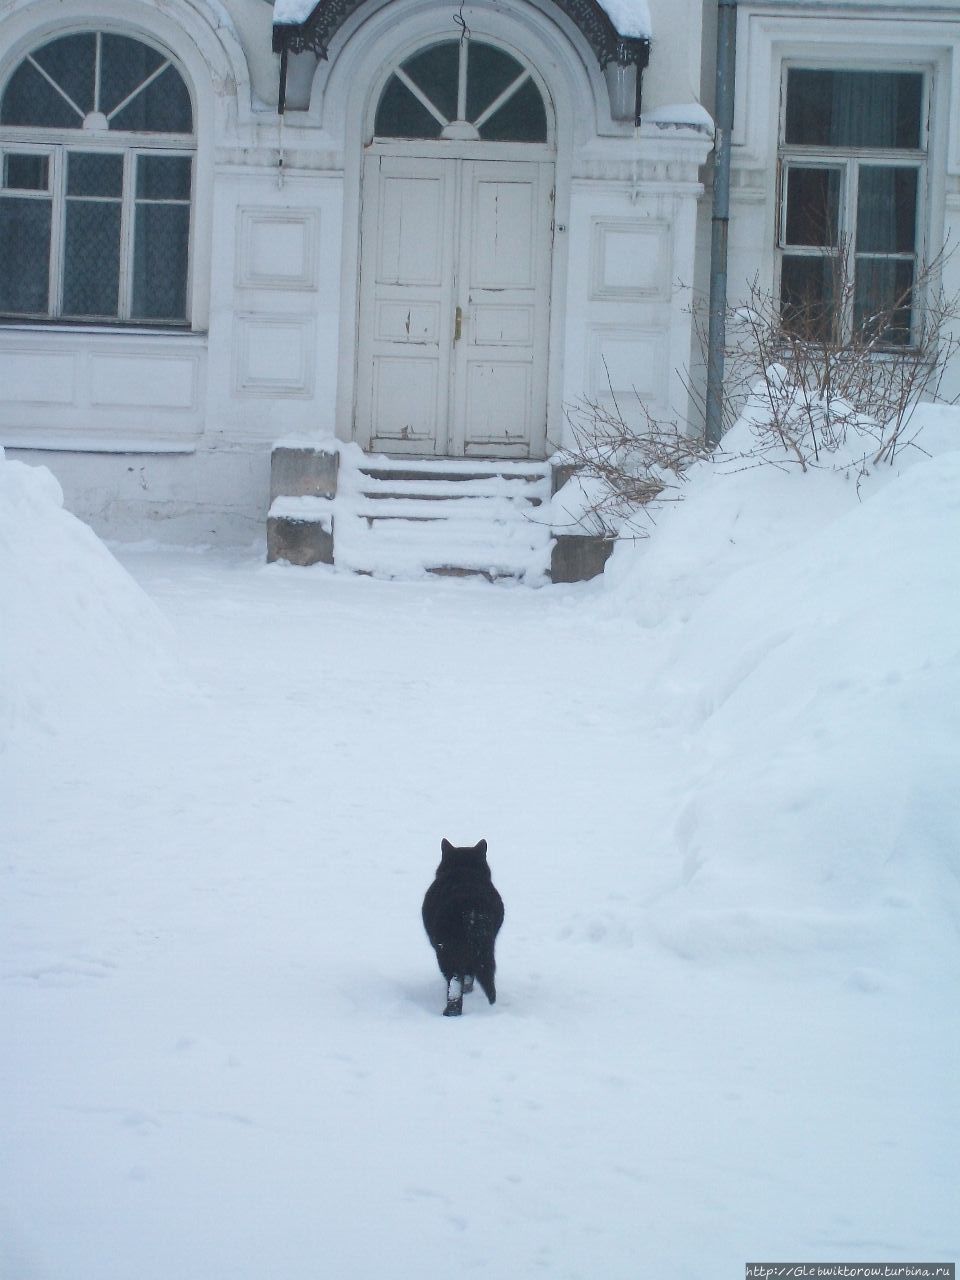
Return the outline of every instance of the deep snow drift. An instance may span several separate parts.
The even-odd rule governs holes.
[[[833,474],[702,464],[644,542],[619,547],[603,581],[539,591],[469,582],[392,583],[262,564],[260,557],[116,547],[142,592],[90,534],[60,510],[50,480],[1,463],[6,705],[0,993],[6,1040],[0,1073],[0,1276],[5,1280],[235,1280],[452,1276],[710,1280],[742,1274],[745,1260],[956,1259],[960,788],[960,417],[930,410],[923,445],[860,486]],[[463,1019],[442,1019],[443,987],[418,916],[445,835],[462,844],[484,837],[507,916],[498,946],[498,1003],[468,996]]]

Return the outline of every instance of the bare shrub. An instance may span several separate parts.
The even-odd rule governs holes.
[[[675,422],[657,420],[640,397],[636,397],[641,417],[639,427],[627,421],[612,390],[608,402],[585,400],[566,411],[574,442],[565,455],[571,470],[575,473],[578,492],[567,508],[571,520],[589,532],[645,537],[653,508],[664,501],[677,500],[687,466],[709,454],[700,438],[686,434]]]
[[[755,280],[744,302],[727,309],[722,412],[725,432],[743,417],[750,425],[749,445],[739,438],[736,446],[745,466],[761,464],[847,470],[862,474],[881,463],[892,463],[900,449],[917,443],[912,414],[921,402],[956,403],[941,396],[946,368],[960,353],[960,300],[944,294],[941,283],[946,252],[918,272],[909,289],[868,312],[858,294],[849,246],[841,243],[830,259],[828,287],[817,297],[778,299]],[[571,521],[592,532],[616,532],[644,536],[658,503],[678,499],[687,466],[712,454],[702,439],[704,391],[689,378],[687,387],[698,423],[686,431],[677,423],[658,420],[638,396],[639,426],[627,421],[611,388],[609,402],[584,401],[567,412],[574,440],[566,455],[579,480],[579,502],[569,504]],[[693,306],[695,330],[706,351],[706,327],[703,309]]]
[[[724,425],[727,430],[741,413],[746,413],[754,429],[757,459],[792,459],[802,470],[815,466],[866,468],[893,460],[899,450],[916,440],[910,423],[919,402],[946,402],[941,393],[947,365],[960,351],[960,339],[955,330],[960,314],[958,298],[945,296],[941,283],[944,253],[921,271],[909,289],[866,314],[858,298],[849,247],[842,244],[831,261],[830,283],[823,296],[779,301],[755,280],[744,302],[728,310],[725,360]],[[703,319],[695,310],[696,326],[701,342],[705,341]],[[701,407],[703,396],[691,385],[694,401]]]

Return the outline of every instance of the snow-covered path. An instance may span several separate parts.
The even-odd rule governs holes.
[[[827,949],[697,956],[656,928],[660,906],[685,876],[676,827],[702,770],[697,737],[674,722],[672,696],[650,699],[649,667],[663,660],[662,639],[597,604],[599,585],[535,592],[471,582],[395,584],[260,564],[257,557],[117,549],[122,560],[171,621],[194,690],[146,691],[83,733],[30,737],[9,767],[14,784],[2,985],[7,1045],[0,1073],[0,1277],[8,1280],[283,1280],[482,1276],[487,1280],[741,1277],[746,1260],[955,1257],[955,1117],[944,990],[918,996],[918,969],[889,980]],[[443,985],[419,922],[420,901],[438,860],[441,835],[466,844],[484,836],[508,914],[498,949],[498,1005],[473,995],[461,1020],[442,1019]]]

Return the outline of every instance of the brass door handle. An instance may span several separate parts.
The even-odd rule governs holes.
[[[460,340],[462,336],[462,322],[463,316],[461,307],[457,305],[455,315],[454,342],[456,342]]]

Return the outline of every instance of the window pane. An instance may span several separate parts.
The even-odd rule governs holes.
[[[470,43],[469,47],[467,99],[466,118],[473,122],[513,82],[521,75],[524,69],[516,59],[502,50],[490,45]]]
[[[914,253],[916,246],[916,227],[918,171],[914,169],[862,165],[859,174],[859,187],[856,248],[858,252]]]
[[[74,201],[67,202],[64,264],[63,315],[74,317],[116,317],[118,310],[120,231],[120,205],[116,201]]]
[[[919,148],[921,144],[921,111],[923,76],[918,73],[789,69],[787,83],[786,138],[787,144],[858,147]]]
[[[153,73],[166,59],[156,50],[138,41],[114,34],[104,33],[102,37],[100,103],[100,110],[108,115]]]
[[[546,115],[542,97],[534,83],[529,78],[480,129],[481,138],[485,141],[545,142],[547,137]]]
[[[784,326],[792,333],[812,341],[821,340],[830,334],[838,319],[834,314],[835,279],[838,268],[837,258],[827,255],[796,256],[785,254],[782,261],[781,288],[781,316]]]
[[[191,159],[186,156],[175,156],[139,155],[137,159],[136,184],[136,194],[138,198],[165,200],[189,200],[191,189]]]
[[[440,137],[441,125],[394,75],[389,82],[380,100],[375,121],[375,134],[380,137],[436,139]]]
[[[189,226],[189,205],[170,205],[138,204],[136,216],[132,319],[184,320],[186,316],[186,290]]]
[[[795,245],[836,247],[838,243],[841,172],[838,168],[813,168],[790,166],[786,172],[787,207],[785,225],[785,244]]]
[[[96,35],[89,32],[63,37],[52,41],[33,53],[33,58],[70,97],[84,115],[94,109],[94,86],[96,51]]]
[[[34,155],[9,153],[4,157],[3,168],[3,187],[7,190],[32,191],[46,192],[49,188],[49,158],[45,155]]]
[[[459,70],[459,42],[453,41],[433,46],[415,55],[403,64],[403,69],[448,121],[456,119]]]
[[[123,190],[123,156],[113,155],[100,155],[87,151],[71,151],[67,157],[67,196],[120,196]]]
[[[80,128],[83,118],[43,77],[37,69],[28,62],[23,62],[16,70],[8,83],[0,109],[0,123],[7,125],[58,128]]]
[[[187,88],[182,78],[173,66],[169,66],[110,120],[110,129],[116,130],[185,133],[191,133],[193,126],[192,106]]]
[[[912,305],[913,261],[882,258],[875,259],[858,257],[856,264],[854,302],[854,325],[869,335],[892,345],[906,345],[910,342]]]
[[[46,315],[48,309],[49,264],[51,219],[51,204],[46,199],[0,198],[0,245],[4,246],[0,258],[0,311],[16,314]]]

